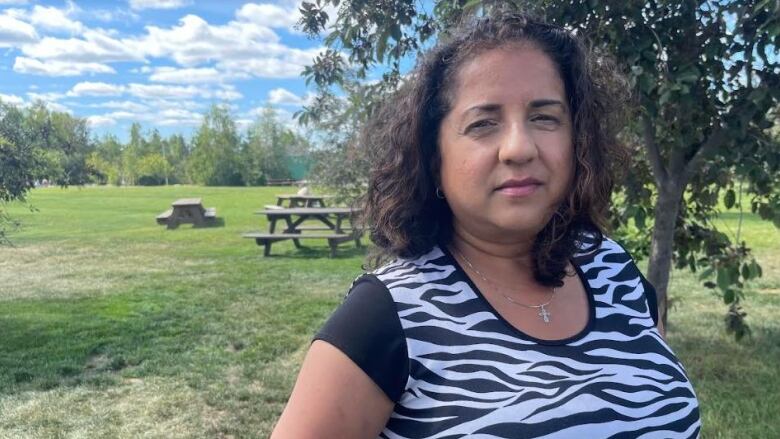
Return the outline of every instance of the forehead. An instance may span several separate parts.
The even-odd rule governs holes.
[[[452,104],[454,108],[480,101],[502,104],[525,104],[535,99],[554,98],[567,102],[564,84],[557,67],[549,56],[532,44],[525,43],[505,46],[488,50],[463,63],[457,72],[451,93]]]

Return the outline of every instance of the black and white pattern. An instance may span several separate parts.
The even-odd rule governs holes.
[[[499,317],[456,266],[452,256],[438,248],[415,260],[398,260],[373,272],[388,289],[395,303],[407,343],[409,374],[405,389],[380,437],[389,439],[416,438],[639,438],[689,438],[699,436],[700,420],[697,400],[682,365],[657,331],[650,315],[638,269],[628,254],[614,241],[605,239],[594,252],[578,254],[573,260],[592,299],[591,322],[581,334],[557,343],[544,342],[525,335]]]

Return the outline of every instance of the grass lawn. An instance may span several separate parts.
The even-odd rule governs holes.
[[[275,243],[272,257],[264,258],[260,247],[240,236],[240,232],[267,228],[265,220],[251,213],[290,188],[210,188],[179,186],[158,188],[109,188],[101,187],[36,189],[29,197],[37,212],[16,204],[9,212],[25,226],[11,236],[16,247],[0,247],[0,438],[229,437],[267,437],[286,400],[311,336],[340,301],[353,278],[362,272],[363,253],[345,242],[336,258],[328,258],[327,242],[307,241],[307,249],[295,250],[290,242]],[[764,277],[754,284],[746,307],[755,337],[738,344],[725,335],[721,325],[725,307],[686,272],[674,272],[671,290],[678,306],[671,312],[668,339],[686,366],[701,401],[705,438],[780,438],[780,365],[780,231],[748,214],[741,232],[764,266]],[[155,224],[154,218],[176,198],[200,196],[207,207],[215,206],[224,226],[196,229],[186,224],[173,232]],[[736,213],[727,213],[717,223],[736,229]]]

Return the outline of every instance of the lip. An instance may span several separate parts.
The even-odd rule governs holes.
[[[510,179],[505,181],[497,187],[497,191],[503,194],[515,197],[520,197],[530,195],[535,192],[538,187],[542,184],[542,182],[532,177],[520,179]]]

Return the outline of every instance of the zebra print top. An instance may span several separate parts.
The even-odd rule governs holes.
[[[589,295],[590,320],[583,332],[564,340],[549,341],[532,338],[509,324],[489,304],[446,249],[437,247],[417,259],[399,259],[357,280],[346,300],[316,336],[342,350],[381,387],[396,404],[380,438],[579,438],[697,438],[701,427],[697,399],[681,363],[657,332],[644,292],[646,284],[629,254],[616,243],[606,238],[594,251],[577,253],[572,261]]]

